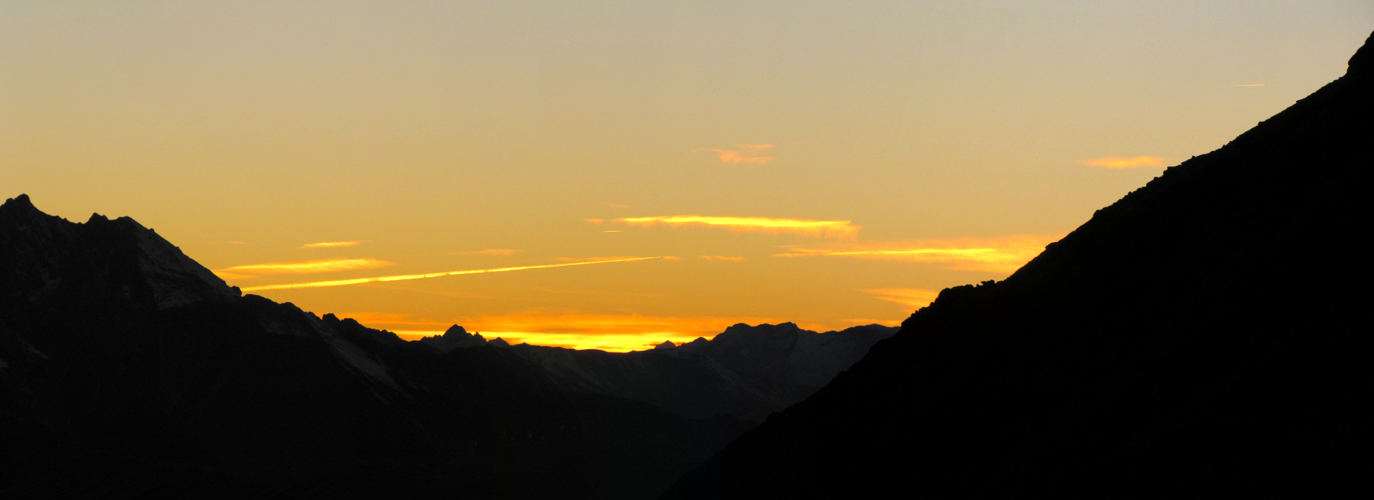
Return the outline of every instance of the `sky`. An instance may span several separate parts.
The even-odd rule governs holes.
[[[1344,73],[1348,59],[1374,29],[1374,2],[1339,1],[581,2],[90,2],[0,1],[0,199],[27,193],[40,209],[78,222],[98,214],[134,217],[237,287],[320,314],[332,313],[411,338],[443,332],[450,324],[514,342],[623,351],[713,336],[732,324],[793,322],[817,332],[873,323],[896,325],[946,287],[1002,278],[1109,204],[1190,156],[1209,152]]]

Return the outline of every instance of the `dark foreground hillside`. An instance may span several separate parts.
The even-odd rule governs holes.
[[[152,495],[178,497],[274,495],[325,498],[651,498],[748,426],[735,418],[688,419],[637,401],[572,391],[514,351],[488,346],[444,352],[329,315],[320,317],[252,295],[244,297],[160,237],[128,218],[110,220],[97,215],[81,225],[44,214],[22,195],[0,206],[0,481],[0,498]]]
[[[1367,41],[1341,78],[1214,152],[1188,160],[1104,210],[1003,282],[949,289],[905,322],[899,334],[874,346],[865,358],[806,401],[772,417],[679,481],[667,498],[851,497],[855,494],[1010,496],[1051,493],[1091,496],[1141,496],[1256,491],[1271,495],[1311,495],[1348,489],[1368,490],[1374,464],[1374,333],[1370,328],[1371,272],[1371,179],[1374,175],[1374,47]]]

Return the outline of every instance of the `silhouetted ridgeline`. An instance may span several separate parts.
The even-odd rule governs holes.
[[[874,346],[865,358],[806,401],[769,418],[681,480],[665,498],[771,498],[891,493],[908,495],[1013,496],[1047,493],[1106,496],[1252,491],[1306,496],[1353,488],[1368,491],[1374,457],[1374,338],[1369,329],[1370,280],[1371,200],[1374,142],[1374,49],[1367,41],[1344,76],[1214,152],[1187,160],[1104,210],[1003,282],[949,289],[906,321],[899,334]]]
[[[211,494],[389,498],[650,498],[751,425],[731,416],[690,419],[627,397],[615,397],[613,387],[588,388],[532,359],[546,349],[482,346],[444,351],[328,315],[321,317],[253,295],[243,296],[153,232],[126,217],[111,221],[97,214],[81,225],[41,213],[22,195],[0,205],[0,485],[0,499],[39,494],[60,497],[88,494],[202,496]],[[739,398],[718,403],[721,408],[759,407]],[[854,334],[864,349],[883,335]],[[614,363],[617,355],[594,352],[600,363]],[[717,386],[703,401],[731,393]],[[851,362],[862,354],[833,348]],[[584,352],[557,354],[581,363]],[[696,384],[661,380],[668,387]],[[743,388],[761,384],[744,379]]]
[[[546,370],[560,386],[578,392],[610,395],[645,402],[680,415],[699,419],[728,414],[753,423],[804,399],[863,356],[873,344],[896,333],[899,328],[874,325],[853,327],[843,331],[819,333],[801,329],[791,322],[777,325],[735,325],[708,341],[703,338],[676,347],[670,342],[651,350],[626,353],[612,353],[596,350],[577,350],[521,344],[513,347],[513,352]],[[454,324],[443,336],[423,338],[419,341],[441,350],[487,345],[486,340]],[[497,338],[490,343],[510,347]]]

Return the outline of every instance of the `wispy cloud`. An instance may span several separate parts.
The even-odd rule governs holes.
[[[732,164],[765,165],[776,160],[774,157],[763,154],[771,149],[775,146],[771,144],[748,144],[740,143],[734,145],[732,149],[710,149],[708,150],[718,155],[720,161],[724,164]]]
[[[1165,161],[1162,157],[1144,156],[1136,157],[1109,157],[1085,160],[1081,162],[1083,165],[1115,169],[1119,169],[1145,167],[1160,167],[1164,166]]]
[[[1046,237],[1024,235],[990,239],[929,240],[904,243],[899,242],[871,243],[834,248],[813,248],[789,247],[789,252],[773,255],[777,257],[795,258],[804,257],[843,257],[903,261],[938,264],[951,269],[1011,273],[1039,254],[1048,243],[1059,240],[1062,236]]]
[[[307,274],[377,268],[396,265],[392,262],[369,258],[335,258],[319,260],[242,265],[211,271],[223,279],[243,279],[260,276],[282,274]]]
[[[720,228],[745,232],[761,232],[774,235],[786,233],[817,237],[841,239],[854,239],[862,226],[852,225],[850,220],[815,220],[750,217],[718,217],[687,215],[614,219],[619,222],[634,226],[650,226],[660,224],[672,226],[689,226],[693,225]]]
[[[456,252],[450,253],[453,255],[492,255],[503,256],[512,255],[523,252],[525,250],[515,249],[485,249],[483,250],[479,250]]]
[[[602,224],[606,221],[604,219],[596,218],[587,218],[582,220],[590,223],[600,225],[598,224]]]
[[[699,258],[709,261],[741,261],[745,260],[744,257],[736,256],[707,255],[703,255]]]
[[[356,246],[365,242],[363,241],[341,241],[337,242],[320,242],[301,245],[299,248],[304,249],[325,248],[348,247]]]
[[[609,260],[587,261],[540,265],[454,271],[418,274],[374,277],[353,279],[269,285],[243,288],[243,291],[252,291],[309,288],[343,286],[379,282],[388,282],[473,274],[480,274],[561,267],[657,259],[664,257],[634,257]]]
[[[914,310],[928,305],[938,297],[939,292],[930,290],[920,289],[886,288],[880,289],[869,289],[860,291],[871,294],[877,299],[896,303],[905,307],[910,310]]]

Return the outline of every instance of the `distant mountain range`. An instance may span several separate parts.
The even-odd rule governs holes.
[[[456,327],[444,336],[413,342],[328,314],[321,317],[255,295],[242,295],[157,234],[128,218],[110,220],[97,214],[81,225],[42,213],[22,194],[0,207],[0,497],[105,495],[236,496],[264,495],[389,498],[650,498],[761,418],[809,395],[895,329],[875,326],[818,334],[791,325],[734,326],[713,340],[639,353],[611,353],[524,346],[501,348]]]
[[[899,328],[871,325],[821,333],[801,329],[791,322],[778,325],[734,325],[709,341],[703,338],[678,346],[668,341],[651,350],[626,353],[611,353],[595,350],[577,350],[521,344],[513,347],[513,352],[547,371],[559,385],[572,391],[609,395],[645,402],[680,415],[697,419],[729,414],[746,421],[760,421],[769,414],[803,400],[862,357],[873,344],[895,334]],[[489,344],[482,336],[467,333],[461,326],[455,325],[442,335],[418,341],[444,351]],[[512,346],[497,338],[489,343],[503,348]]]
[[[1187,160],[1105,209],[1004,281],[952,288],[904,322],[900,334],[876,344],[862,360],[807,400],[767,419],[679,482],[664,498],[735,498],[1042,497],[1341,496],[1370,489],[1374,442],[1374,336],[1371,329],[1371,182],[1374,178],[1374,35],[1351,59],[1347,74],[1214,152]]]

